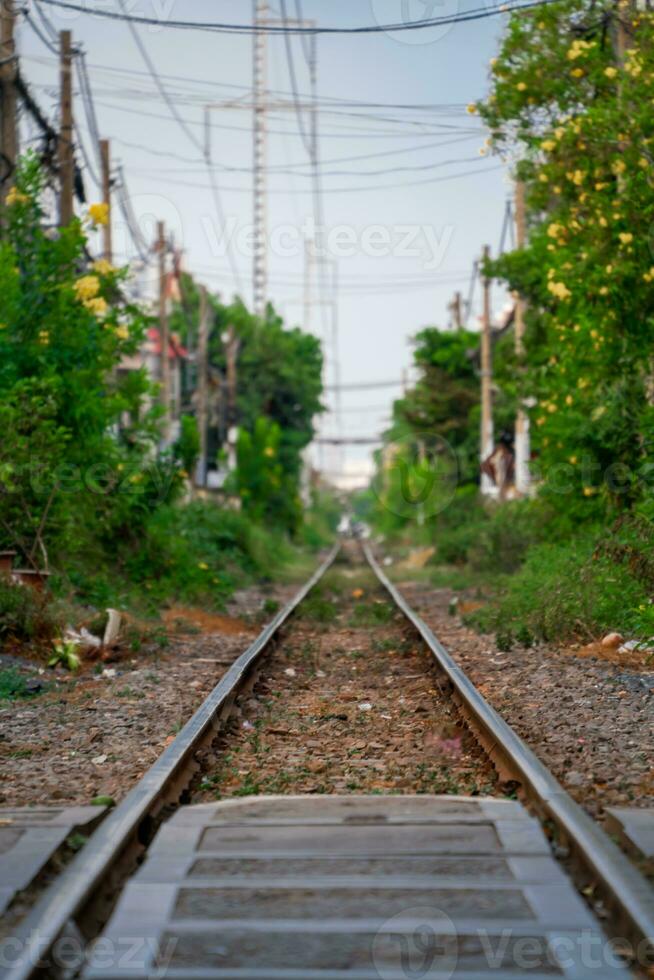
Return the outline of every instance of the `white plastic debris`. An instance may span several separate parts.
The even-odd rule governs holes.
[[[296,672],[294,668],[289,667],[284,670],[285,675],[289,677],[294,677],[296,676]]]
[[[248,720],[244,720],[241,727],[245,730],[254,730],[254,725]]]
[[[91,760],[93,764],[100,765],[106,762],[107,758],[107,754],[102,754],[95,757]]]
[[[101,676],[108,678],[112,678],[116,677],[117,672],[115,668],[104,668]]]
[[[370,702],[362,702],[358,704],[358,710],[365,712],[371,711],[373,706]]]
[[[105,647],[110,648],[116,644],[120,630],[121,622],[121,614],[117,610],[109,608],[107,611],[108,618],[102,643]]]

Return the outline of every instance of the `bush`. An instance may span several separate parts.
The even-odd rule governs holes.
[[[49,604],[46,596],[14,582],[7,577],[0,576],[0,641],[11,639],[35,644],[49,643],[60,627],[55,609]]]
[[[609,630],[629,632],[637,628],[635,612],[647,599],[647,591],[643,584],[629,568],[598,552],[598,533],[587,532],[572,540],[539,545],[531,549],[523,566],[518,572],[503,581],[496,600],[469,618],[474,624],[488,631],[495,631],[501,636],[505,648],[510,637],[522,642],[533,636],[550,641],[579,639],[589,641]]]

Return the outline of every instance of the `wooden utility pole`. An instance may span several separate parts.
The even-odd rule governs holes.
[[[102,186],[103,200],[107,207],[107,221],[103,228],[103,256],[109,263],[113,263],[112,230],[111,191],[111,173],[110,142],[106,139],[101,139],[100,144],[102,175]]]
[[[73,204],[74,184],[73,108],[72,97],[72,63],[73,59],[72,36],[71,31],[63,30],[60,34],[60,125],[58,154],[60,189],[59,223],[61,227],[68,225],[74,216]]]
[[[524,408],[524,392],[520,383],[518,389],[518,402],[515,425],[514,451],[515,483],[516,491],[520,494],[528,494],[530,483],[529,463],[531,454],[530,445],[529,418]],[[522,373],[522,364],[525,352],[524,345],[524,325],[525,303],[520,294],[515,294],[515,312],[514,331],[516,359],[518,363],[518,373]],[[516,246],[519,250],[524,247],[526,239],[524,184],[518,179],[515,189]]]
[[[16,99],[16,90],[15,85],[17,70],[14,35],[16,18],[14,0],[0,0],[0,211],[4,206],[4,202],[7,194],[14,182],[18,150]]]
[[[493,453],[494,443],[492,404],[492,367],[491,336],[490,279],[484,274],[483,283],[483,307],[481,341],[481,418],[480,441],[480,463],[484,463]],[[481,491],[485,494],[492,494],[494,489],[493,482],[487,474],[482,473],[481,480]],[[490,258],[490,246],[484,246],[483,253],[484,263]]]
[[[161,403],[164,411],[162,437],[165,445],[170,440],[171,415],[171,382],[170,359],[170,338],[166,295],[167,279],[166,259],[167,251],[164,221],[157,221],[157,249],[159,264],[159,307],[160,361]]]
[[[198,486],[205,487],[207,482],[208,456],[208,341],[208,332],[209,324],[207,291],[205,286],[200,286],[200,307],[197,356],[197,421],[200,445],[196,482]]]

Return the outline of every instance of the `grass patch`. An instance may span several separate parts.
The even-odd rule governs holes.
[[[0,701],[12,701],[34,697],[43,692],[43,687],[40,692],[34,691],[29,688],[27,679],[15,668],[0,669]]]

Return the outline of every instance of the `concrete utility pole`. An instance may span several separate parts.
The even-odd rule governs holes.
[[[108,139],[101,139],[100,145],[102,172],[102,186],[103,200],[108,209],[107,217],[107,221],[103,228],[103,256],[108,262],[113,263],[112,233],[111,185],[110,160],[110,144]]]
[[[159,267],[159,301],[158,305],[160,344],[160,359],[161,403],[164,411],[163,422],[162,440],[165,445],[170,440],[171,415],[171,376],[169,355],[170,351],[170,337],[168,317],[166,289],[167,283],[167,250],[164,221],[157,221],[157,248]]]
[[[492,454],[494,447],[494,439],[492,405],[492,365],[491,338],[490,279],[484,274],[483,283],[483,308],[481,342],[481,419],[480,442],[480,463],[484,462]],[[481,480],[481,493],[488,495],[494,494],[495,489],[494,484],[487,474],[482,473]],[[484,246],[483,253],[483,258],[486,262],[490,256],[490,246]]]
[[[530,486],[529,460],[531,456],[530,443],[529,418],[523,403],[524,393],[519,384],[518,393],[518,404],[515,425],[515,489],[520,494],[528,494]],[[521,296],[515,293],[515,315],[514,332],[516,357],[518,364],[518,372],[522,374],[522,364],[524,357],[524,323],[525,303]],[[526,237],[524,186],[523,181],[517,181],[515,191],[516,245],[518,249],[524,248]]]
[[[60,189],[59,224],[63,227],[69,224],[74,215],[73,203],[74,185],[73,105],[72,100],[72,63],[73,59],[72,36],[69,30],[60,31],[60,128],[58,154]]]
[[[208,463],[207,453],[208,417],[208,353],[209,307],[206,286],[200,286],[200,308],[197,357],[197,422],[199,434],[200,449],[196,477],[196,484],[202,487],[206,486]]]
[[[227,388],[227,413],[228,435],[227,441],[228,461],[228,468],[231,473],[236,467],[236,448],[238,436],[237,395],[237,359],[239,344],[233,325],[230,325],[222,338],[226,346]]]
[[[0,0],[0,214],[4,206],[5,198],[14,181],[18,150],[16,99],[15,83],[17,71],[14,36],[16,17],[14,0]]]
[[[264,316],[267,298],[267,204],[266,169],[267,153],[266,116],[267,102],[266,80],[267,72],[267,38],[265,27],[268,11],[268,0],[253,0],[253,19],[255,30],[253,34],[253,199],[254,225],[253,286],[253,307],[256,315]]]

